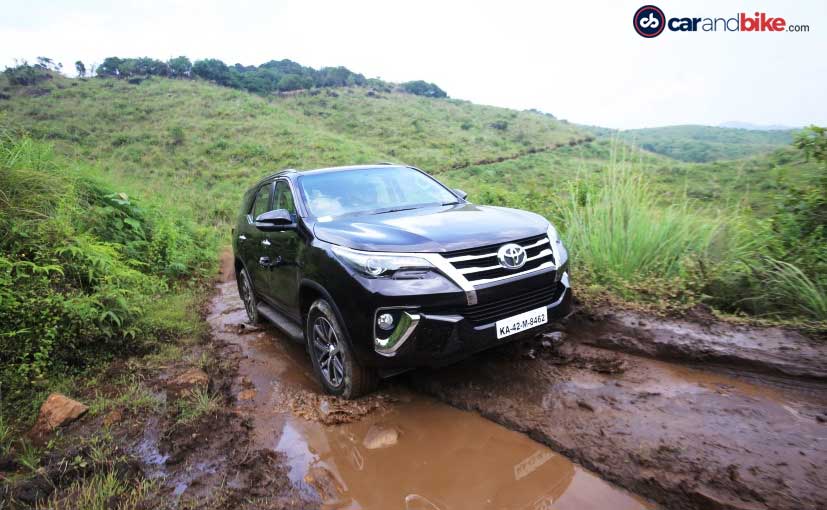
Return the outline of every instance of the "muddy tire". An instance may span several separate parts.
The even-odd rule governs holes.
[[[244,267],[236,273],[239,296],[244,304],[245,309],[250,323],[257,324],[261,322],[261,318],[257,308],[257,298],[256,298],[252,281],[246,269]]]
[[[374,390],[378,384],[378,377],[375,370],[360,366],[353,354],[336,314],[330,304],[325,299],[318,299],[309,307],[305,328],[305,335],[313,367],[317,377],[325,389],[327,393],[349,399],[357,398]]]

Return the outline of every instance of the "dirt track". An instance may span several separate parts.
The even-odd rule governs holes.
[[[499,349],[443,371],[416,376],[418,387],[459,408],[474,410],[510,428],[525,433],[622,486],[660,502],[668,508],[739,509],[827,509],[827,387],[824,383],[741,374],[736,377],[587,346],[585,342],[596,343],[591,331],[574,329],[564,341],[547,339]]]
[[[779,330],[761,331],[689,320],[678,325],[628,316],[572,321],[567,332],[525,343],[508,345],[439,372],[421,371],[385,384],[377,396],[352,404],[320,396],[302,348],[278,338],[271,328],[251,331],[240,326],[245,320],[232,283],[223,283],[215,299],[211,323],[215,337],[240,349],[238,395],[248,386],[254,396],[240,404],[239,411],[252,417],[254,445],[286,456],[291,481],[308,497],[332,508],[543,508],[639,508],[648,504],[612,487],[558,454],[562,454],[620,485],[671,508],[825,508],[827,451],[827,388],[820,375],[823,346]],[[473,414],[453,411],[408,389],[414,387],[458,408],[472,411],[552,447],[547,450],[523,435],[508,432]],[[713,366],[717,372],[607,350],[593,345],[607,346]],[[371,450],[364,439],[377,432],[397,438],[391,447]],[[531,476],[521,480],[515,473],[541,459]],[[774,373],[779,376],[759,375],[742,369]]]
[[[238,374],[229,391],[237,396],[236,412],[250,427],[250,452],[269,452],[280,461],[290,483],[310,505],[326,508],[401,509],[557,508],[562,509],[642,509],[651,505],[607,483],[548,448],[523,435],[508,430],[473,413],[460,411],[409,390],[401,381],[386,382],[377,394],[353,403],[321,395],[302,347],[283,340],[272,327],[250,328],[233,282],[220,284],[208,318],[215,340],[238,356]]]
[[[232,267],[227,267],[206,312],[211,333],[208,342],[191,346],[180,360],[136,374],[166,406],[166,412],[132,415],[128,410],[112,431],[119,445],[137,461],[132,468],[157,482],[152,508],[405,509],[636,509],[657,507],[683,509],[827,509],[827,384],[823,376],[824,346],[798,336],[689,320],[677,323],[626,314],[571,320],[567,331],[519,344],[508,344],[441,371],[420,371],[385,382],[376,394],[352,403],[321,395],[302,346],[288,342],[271,325],[249,326],[232,278]],[[209,353],[210,392],[220,397],[220,408],[189,424],[177,423],[170,381]],[[64,433],[82,435],[101,428],[104,415],[72,424]],[[42,491],[37,477],[15,488],[15,494]],[[54,480],[64,463],[58,458],[45,478]],[[115,366],[111,378],[127,368]]]

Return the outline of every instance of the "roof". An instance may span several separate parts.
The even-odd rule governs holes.
[[[332,167],[327,167],[302,171],[300,172],[294,169],[286,169],[266,176],[258,180],[256,184],[252,187],[258,187],[262,182],[282,176],[301,173],[302,174],[310,174],[325,173],[341,171],[365,169],[376,168],[390,166],[409,167],[409,165],[399,164],[387,162],[381,162],[374,164],[352,165]]]

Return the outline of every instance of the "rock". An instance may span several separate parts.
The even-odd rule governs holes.
[[[238,401],[246,401],[253,400],[258,392],[254,389],[247,389],[240,391],[237,397]]]
[[[123,415],[121,410],[116,409],[111,411],[105,415],[102,422],[104,427],[110,427],[114,424],[119,422],[123,419]]]
[[[9,485],[8,490],[11,496],[10,500],[16,500],[33,507],[38,503],[44,500],[51,494],[54,489],[53,485],[42,473],[38,473],[30,478],[19,480],[14,483]]]
[[[392,427],[385,427],[376,425],[372,425],[366,434],[363,440],[363,445],[369,449],[376,449],[389,447],[398,443],[398,430]]]
[[[88,411],[88,406],[58,393],[51,393],[41,407],[39,415],[33,428],[31,433],[32,437],[38,439],[43,437],[48,433],[57,428],[72,422]]]
[[[0,455],[0,472],[12,472],[17,470],[19,466],[14,456],[10,454]]]
[[[335,476],[335,475],[325,468],[316,466],[310,468],[304,478],[305,482],[316,490],[320,498],[325,505],[334,505],[343,502],[344,489],[342,485]]]
[[[169,390],[174,394],[177,395],[188,393],[198,387],[202,387],[206,388],[209,384],[210,380],[208,374],[199,368],[194,367],[187,370],[169,382]]]

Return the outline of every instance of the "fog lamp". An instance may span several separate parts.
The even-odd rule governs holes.
[[[389,331],[393,328],[394,320],[393,316],[389,313],[383,313],[377,317],[377,324],[379,328],[385,331]]]

